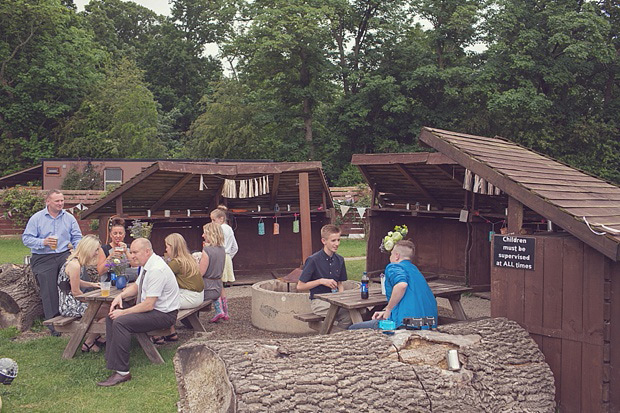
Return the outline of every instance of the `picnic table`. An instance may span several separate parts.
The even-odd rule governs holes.
[[[110,303],[123,291],[112,287],[109,296],[102,297],[100,288],[77,296],[75,297],[80,301],[88,303],[88,307],[81,318],[58,316],[44,322],[47,325],[53,325],[57,331],[70,333],[71,337],[63,353],[62,357],[66,359],[72,359],[87,333],[106,334],[106,326],[105,319],[97,322],[95,319],[96,314],[104,303]],[[140,345],[151,362],[158,364],[164,363],[163,359],[159,353],[156,346],[150,339],[149,335],[162,335],[166,334],[167,330],[159,330],[146,333],[139,333],[135,334]],[[194,330],[202,332],[206,331],[199,319],[199,312],[208,310],[211,307],[212,301],[208,300],[196,307],[188,309],[180,310],[177,316],[177,320],[182,320],[187,318],[187,320]]]
[[[348,290],[343,292],[335,293],[318,294],[313,297],[329,302],[330,307],[321,327],[320,334],[328,334],[331,332],[338,310],[341,308],[348,310],[353,323],[363,322],[363,316],[371,308],[370,312],[379,311],[387,305],[387,298],[382,293],[380,288],[371,285],[369,292],[369,299],[361,299],[359,290]],[[460,301],[462,293],[468,292],[472,290],[471,288],[434,281],[427,282],[435,297],[445,298],[448,299],[457,320],[464,321],[467,317]]]

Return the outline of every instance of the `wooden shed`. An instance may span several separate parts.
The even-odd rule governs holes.
[[[239,251],[234,260],[235,271],[239,276],[262,274],[282,273],[299,266],[308,255],[321,247],[319,228],[330,221],[327,213],[333,206],[332,198],[319,162],[282,163],[253,161],[241,162],[194,162],[158,161],[116,189],[83,213],[82,218],[98,217],[102,223],[100,237],[105,238],[105,224],[110,216],[119,215],[129,221],[137,219],[154,224],[151,239],[156,253],[164,255],[164,237],[173,232],[179,232],[185,237],[191,250],[201,250],[202,240],[202,226],[210,221],[209,214],[218,204],[225,204],[229,209],[229,219],[239,245]],[[265,232],[262,236],[258,230],[259,222],[264,224]],[[294,220],[299,220],[299,231],[293,232]],[[279,234],[273,233],[276,221],[279,225]]]
[[[406,216],[401,204],[418,198],[422,208],[410,212],[415,216],[413,237],[431,242],[428,231],[441,239],[432,245],[442,251],[428,251],[417,240],[418,254],[442,254],[445,248],[458,255],[462,245],[456,222],[452,225],[439,223],[439,216],[456,219],[452,196],[459,194],[468,222],[496,221],[490,213],[507,205],[504,234],[492,234],[492,241],[482,248],[483,228],[476,242],[476,230],[467,230],[481,249],[468,257],[469,265],[484,267],[483,260],[490,270],[491,294],[491,316],[514,319],[527,330],[542,350],[554,374],[558,405],[561,412],[620,412],[620,253],[620,187],[609,183],[503,139],[482,137],[423,127],[419,141],[437,150],[437,154],[411,154],[411,162],[388,164],[387,159],[399,160],[391,155],[378,166],[373,166],[369,159],[354,158],[376,195],[371,218],[371,240],[378,242],[373,224],[382,232],[394,222],[398,223]],[[446,187],[444,177],[455,176],[455,185]],[[418,226],[419,219],[436,221]],[[381,216],[388,213],[397,214],[397,218]],[[427,202],[431,204],[430,211],[424,211]],[[369,258],[375,247],[369,244]],[[422,257],[421,268],[429,264]],[[388,171],[400,174],[390,178]],[[419,158],[429,156],[423,163]]]

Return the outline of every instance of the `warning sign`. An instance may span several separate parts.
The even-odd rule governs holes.
[[[494,266],[517,269],[534,270],[535,254],[535,245],[536,239],[529,237],[521,237],[506,235],[495,235],[494,239],[493,258]]]

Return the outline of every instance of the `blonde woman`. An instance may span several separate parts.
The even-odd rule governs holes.
[[[222,274],[224,267],[226,254],[224,246],[224,236],[220,225],[213,222],[206,224],[203,228],[203,232],[204,246],[200,260],[199,269],[203,279],[204,285],[204,300],[215,300],[214,304],[216,313],[210,322],[215,322],[221,319],[227,320],[229,318],[228,314],[224,312],[221,295],[223,289]]]
[[[81,317],[87,308],[87,303],[80,302],[75,297],[84,293],[91,289],[99,288],[101,284],[88,281],[87,266],[96,264],[101,245],[99,239],[93,235],[86,235],[78,244],[67,259],[60,271],[58,279],[59,301],[59,311],[62,316],[73,317]],[[86,339],[82,347],[82,352],[98,352],[104,343],[98,340],[100,335],[90,333],[86,335]],[[108,311],[107,305],[102,307],[96,317],[101,318],[105,317]]]
[[[185,240],[181,234],[177,233],[172,233],[165,238],[166,256],[169,260],[168,264],[175,275],[179,288],[180,309],[186,309],[198,306],[203,302],[203,293],[204,287],[201,274],[197,263],[190,253]],[[154,344],[164,344],[165,341],[179,341],[175,329],[173,325],[170,330],[170,334],[162,337],[153,337]]]
[[[224,235],[224,244],[226,255],[224,268],[222,278],[223,283],[235,281],[233,262],[232,260],[238,251],[238,245],[233,230],[226,222],[227,206],[220,205],[210,213],[210,217],[213,222],[221,225],[221,228]],[[227,302],[224,290],[222,289],[221,299],[223,311],[227,319],[229,318]]]

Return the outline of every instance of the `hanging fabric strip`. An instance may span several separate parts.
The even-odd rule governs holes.
[[[472,183],[473,175],[471,171],[467,169],[466,168],[463,185],[463,189],[470,191],[472,190]]]
[[[203,174],[201,174],[200,177],[199,191],[203,191],[204,189],[208,189],[208,186],[205,184]]]

